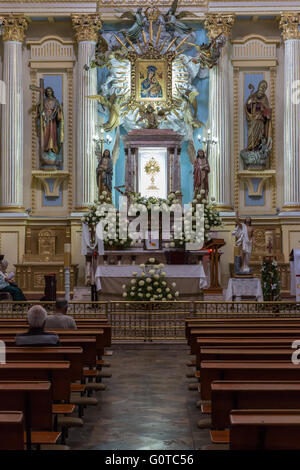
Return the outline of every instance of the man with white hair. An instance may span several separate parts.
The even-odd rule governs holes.
[[[3,292],[7,292],[11,294],[14,301],[26,301],[26,297],[24,295],[22,291],[17,285],[17,284],[12,281],[13,277],[14,277],[11,272],[9,276],[7,273],[8,261],[4,260],[0,262],[0,291]]]
[[[25,333],[21,333],[16,335],[15,342],[17,346],[55,346],[59,345],[59,338],[56,333],[45,332],[44,329],[47,316],[47,312],[43,307],[39,305],[35,305],[29,309],[27,316],[28,321],[29,325],[29,330]]]

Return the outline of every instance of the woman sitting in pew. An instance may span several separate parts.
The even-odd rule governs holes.
[[[17,346],[55,346],[59,345],[59,338],[56,333],[52,333],[44,331],[47,314],[46,310],[40,305],[37,305],[30,308],[28,312],[27,317],[29,325],[29,330],[25,333],[21,333],[16,335],[15,342]]]
[[[6,271],[8,266],[8,262],[4,259],[0,264],[0,291],[9,293],[12,295],[13,301],[26,301],[26,297],[24,295],[22,291],[17,285],[17,284],[12,281],[13,277],[11,272],[9,275]]]

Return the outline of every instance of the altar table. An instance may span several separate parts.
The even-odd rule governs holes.
[[[162,269],[166,273],[165,277],[168,283],[176,282],[176,290],[178,290],[180,294],[197,294],[207,287],[207,280],[202,263],[195,265],[167,265]],[[111,266],[107,265],[98,265],[96,270],[95,279],[97,291],[101,290],[104,293],[118,294],[121,295],[123,291],[122,287],[123,283],[127,285],[132,277],[133,272],[137,272],[137,276],[141,275],[142,270],[139,266],[133,265],[115,265]]]
[[[230,278],[228,284],[225,297],[225,301],[230,301],[234,298],[237,301],[241,301],[241,296],[255,296],[257,301],[263,301],[263,294],[261,286],[261,281],[257,278]]]

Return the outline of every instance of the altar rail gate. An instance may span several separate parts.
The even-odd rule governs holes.
[[[270,318],[283,317],[300,317],[300,304],[295,302],[230,302],[220,301],[216,302],[196,301],[154,302],[140,302],[116,301],[106,302],[102,301],[96,302],[90,302],[70,301],[67,313],[76,319],[83,318],[92,318],[106,320],[112,325],[112,337],[114,341],[185,341],[185,319],[194,317],[203,318],[247,318],[260,317]],[[30,307],[37,304],[43,305],[49,313],[53,312],[55,302],[45,302],[31,301],[23,303],[2,301],[0,305],[0,318],[25,318]]]

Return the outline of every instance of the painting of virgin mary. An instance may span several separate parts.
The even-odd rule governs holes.
[[[162,87],[158,80],[156,76],[157,69],[158,68],[153,65],[149,65],[147,68],[147,77],[143,80],[141,84],[140,97],[143,98],[162,98],[163,96],[163,92]]]

